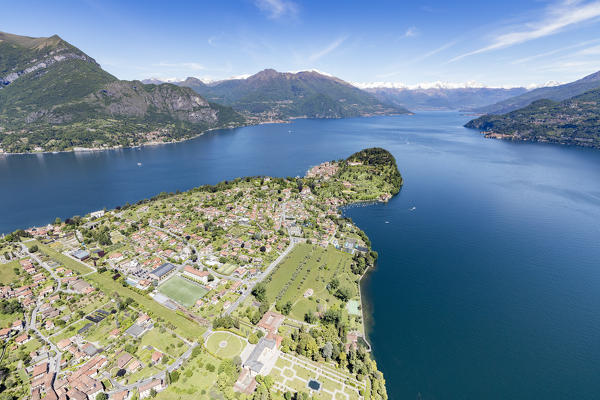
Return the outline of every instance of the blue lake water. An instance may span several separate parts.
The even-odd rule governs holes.
[[[301,176],[313,164],[344,157],[364,147],[381,146],[393,152],[406,183],[399,194],[387,204],[350,208],[345,211],[369,236],[381,257],[377,266],[364,283],[370,327],[369,337],[378,363],[386,378],[391,399],[600,399],[600,151],[549,145],[488,140],[462,126],[470,117],[442,112],[409,116],[335,120],[300,120],[292,124],[265,125],[210,133],[185,143],[96,153],[72,153],[0,157],[0,232],[46,223],[61,218],[136,201],[163,191],[175,191],[245,175]]]

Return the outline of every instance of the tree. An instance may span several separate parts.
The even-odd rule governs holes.
[[[62,222],[61,218],[57,217],[56,218],[54,222],[54,225],[60,225]]]
[[[310,324],[314,324],[316,322],[317,318],[313,312],[307,312],[304,316],[305,323],[306,322]]]
[[[242,364],[241,356],[237,355],[233,357],[233,362],[237,369],[240,369]]]
[[[108,400],[108,395],[106,393],[102,392],[100,393],[98,393],[95,398],[97,400]]]
[[[32,245],[29,249],[29,253],[36,253],[38,250],[38,246],[36,245]]]
[[[276,306],[277,310],[281,312],[282,314],[287,315],[291,312],[292,306],[292,305],[291,301],[286,301],[288,302],[282,304],[280,303],[276,304]]]
[[[339,281],[337,278],[333,278],[329,283],[327,286],[327,288],[331,291],[329,292],[334,292],[339,286]]]
[[[254,344],[258,343],[258,338],[256,334],[254,333],[253,333],[248,337],[248,341],[250,344]]]
[[[338,288],[334,295],[334,296],[338,298],[344,302],[348,301],[352,295],[351,289],[343,286]]]
[[[265,300],[266,294],[266,288],[265,284],[261,282],[256,285],[255,286],[252,290],[252,295],[254,295],[257,300],[261,302]]]
[[[322,354],[327,360],[331,359],[333,352],[333,344],[329,341],[327,341],[324,346],[322,350]]]

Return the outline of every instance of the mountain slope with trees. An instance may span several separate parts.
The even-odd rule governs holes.
[[[479,129],[488,137],[506,139],[556,143],[600,148],[600,87],[560,102],[549,100],[539,100],[521,109],[502,115],[486,115],[471,121],[464,126],[470,128]]]
[[[260,120],[286,120],[292,118],[338,118],[377,115],[406,114],[408,110],[400,106],[387,104],[379,100],[372,95],[340,79],[313,71],[304,71],[296,73],[278,72],[272,69],[267,69],[244,79],[232,79],[206,84],[195,78],[189,78],[177,84],[191,88],[211,101],[230,106],[248,117]]]
[[[147,85],[139,81],[122,81],[103,70],[95,60],[56,35],[46,38],[34,38],[9,34],[0,32],[0,148],[7,152],[51,151],[68,150],[79,147],[96,148],[137,145],[150,142],[166,142],[191,137],[211,128],[233,126],[243,123],[244,119],[230,108],[210,103],[190,89],[169,84]]]

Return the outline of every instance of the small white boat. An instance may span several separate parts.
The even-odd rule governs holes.
[[[414,205],[411,209],[410,207],[410,211],[412,211],[416,210],[416,208]]]
[[[137,166],[142,166],[142,164],[143,163],[139,162],[138,161]]]

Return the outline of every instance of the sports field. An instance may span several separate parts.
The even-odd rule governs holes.
[[[172,277],[159,287],[159,292],[170,298],[180,304],[186,307],[190,307],[194,305],[196,301],[204,296],[208,291],[203,287],[177,275]]]
[[[149,297],[122,286],[120,282],[113,280],[110,274],[104,274],[92,273],[84,278],[105,293],[110,293],[117,292],[123,296],[127,296],[133,298],[136,302],[147,310],[152,316],[161,318],[177,327],[180,334],[190,339],[194,339],[199,337],[204,333],[205,328],[179,314],[175,313],[159,304]],[[82,274],[93,272],[87,265],[58,252],[54,249],[35,240],[25,242],[27,248],[37,244],[39,249],[54,260],[73,270]]]
[[[222,331],[218,331],[211,334],[206,341],[206,347],[212,354],[222,358],[232,358],[240,354],[247,344],[246,341],[234,334]]]

